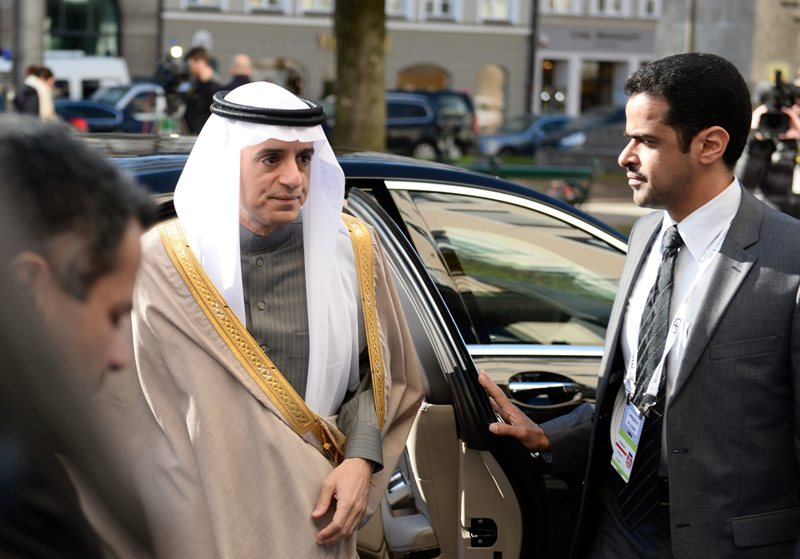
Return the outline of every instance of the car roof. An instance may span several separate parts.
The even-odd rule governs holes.
[[[430,101],[425,96],[416,93],[398,92],[388,92],[388,90],[385,94],[385,99],[387,102],[392,101],[410,101],[422,103],[426,104],[430,104]]]
[[[336,155],[348,180],[385,180],[427,182],[441,182],[473,186],[524,197],[559,208],[584,220],[624,240],[624,236],[614,229],[596,218],[530,187],[474,171],[445,164],[378,152],[360,152]],[[195,138],[179,136],[145,136],[134,134],[81,134],[87,141],[112,159],[127,172],[135,176],[150,190],[157,193],[167,193],[173,191]]]

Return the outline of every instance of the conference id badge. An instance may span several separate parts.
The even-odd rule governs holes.
[[[620,424],[615,437],[611,461],[611,464],[626,483],[629,481],[632,468],[643,428],[644,421],[644,417],[629,400],[625,405]]]

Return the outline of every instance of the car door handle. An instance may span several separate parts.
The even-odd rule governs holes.
[[[580,385],[568,379],[563,380],[551,377],[538,380],[509,380],[508,389],[511,400],[520,405],[530,408],[538,408],[571,404],[579,400],[582,393]]]

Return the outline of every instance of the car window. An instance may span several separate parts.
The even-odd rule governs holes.
[[[155,110],[156,97],[154,91],[147,91],[138,94],[130,103],[126,109],[127,112],[134,113],[149,113]]]
[[[57,79],[54,81],[55,97],[69,98],[70,94],[70,89],[68,81],[63,79]]]
[[[572,225],[548,215],[510,203],[458,194],[425,192],[409,193],[436,240],[437,246],[465,302],[480,340],[490,344],[602,345],[624,258],[622,252]]]
[[[463,115],[470,114],[471,112],[470,108],[462,97],[457,95],[440,95],[436,98],[440,114],[451,116],[454,115]]]
[[[118,87],[109,87],[98,89],[92,97],[92,99],[104,102],[113,105],[117,103],[127,91],[127,87],[122,86]]]
[[[549,133],[560,129],[564,127],[564,121],[552,121],[547,123],[543,124],[541,128],[544,133]]]
[[[406,102],[396,102],[392,101],[387,103],[387,118],[398,118],[421,117],[425,117],[427,112],[424,106],[418,103]]]
[[[525,115],[521,116],[515,117],[506,120],[506,121],[497,132],[504,133],[516,133],[525,131],[532,123],[536,119]]]
[[[96,79],[85,79],[81,81],[82,87],[82,97],[85,99],[89,99],[100,86],[100,81]]]

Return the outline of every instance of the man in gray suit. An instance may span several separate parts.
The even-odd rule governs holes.
[[[584,491],[572,556],[579,557],[770,558],[800,556],[796,543],[800,526],[800,308],[800,222],[766,207],[743,189],[731,172],[746,143],[751,110],[747,86],[734,66],[719,56],[694,53],[665,57],[639,69],[627,80],[626,135],[630,141],[619,156],[637,205],[662,210],[642,217],[632,230],[626,264],[609,323],[595,407],[585,404],[569,415],[538,426],[526,418],[484,374],[480,377],[504,422],[489,425],[494,434],[518,437],[529,449],[547,452],[556,475],[586,467]]]

